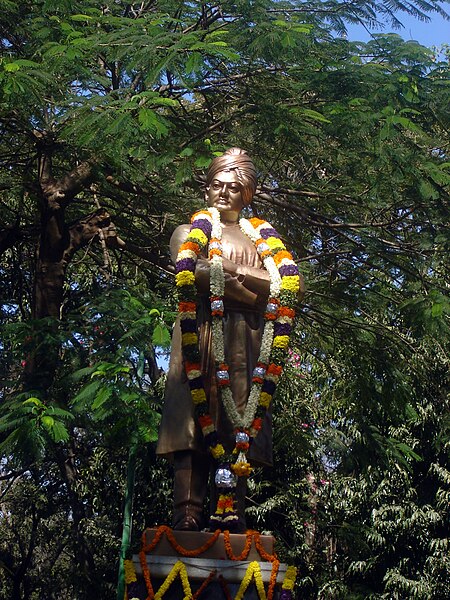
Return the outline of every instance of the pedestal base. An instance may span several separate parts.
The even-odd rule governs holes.
[[[273,550],[275,539],[271,536],[263,536],[253,531],[242,534],[172,531],[169,527],[163,526],[157,529],[149,529],[144,532],[142,549],[139,555],[132,556],[138,581],[128,586],[128,599],[136,598],[142,600],[155,595],[166,600],[178,600],[197,597],[201,600],[232,600],[241,588],[241,598],[248,600],[276,600],[286,573],[287,566],[279,562]]]

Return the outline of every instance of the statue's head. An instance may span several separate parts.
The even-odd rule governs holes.
[[[252,161],[245,150],[238,148],[230,148],[221,156],[214,159],[209,167],[206,180],[207,191],[214,179],[218,178],[219,174],[224,173],[228,174],[228,179],[230,174],[234,174],[236,180],[240,183],[243,206],[249,205],[256,191],[257,183],[256,169]]]

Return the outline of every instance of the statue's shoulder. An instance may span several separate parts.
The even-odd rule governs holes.
[[[186,237],[189,232],[191,226],[189,223],[185,223],[176,227],[172,235],[172,237],[181,235],[185,235]]]
[[[170,241],[170,251],[172,259],[175,262],[178,251],[181,245],[186,239],[188,235],[190,228],[190,223],[180,225],[176,228],[172,234]]]

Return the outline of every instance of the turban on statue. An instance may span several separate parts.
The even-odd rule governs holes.
[[[255,166],[245,150],[238,148],[230,148],[221,156],[215,158],[212,162],[207,172],[206,185],[209,186],[217,173],[224,171],[235,171],[239,181],[242,186],[242,198],[244,205],[249,205],[255,193],[257,185],[257,179]]]

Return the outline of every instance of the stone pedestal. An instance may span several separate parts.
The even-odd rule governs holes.
[[[272,573],[277,572],[276,583],[270,598],[277,600],[287,567],[285,564],[280,564],[274,554],[274,538],[253,532],[246,534],[216,534],[205,532],[181,532],[173,531],[167,527],[155,529],[147,529],[143,536],[143,552],[139,555],[132,556],[138,580],[130,590],[134,595],[129,595],[129,600],[133,598],[145,600],[148,591],[145,585],[145,579],[142,567],[146,565],[155,594],[163,584],[177,562],[181,562],[180,569],[187,574],[190,587],[193,595],[204,585],[198,600],[228,600],[235,597],[248,571],[250,564],[257,562],[258,574],[261,578],[267,596]],[[185,596],[179,574],[164,594],[164,600],[182,600]],[[244,600],[256,600],[260,599],[253,578],[244,596]]]

